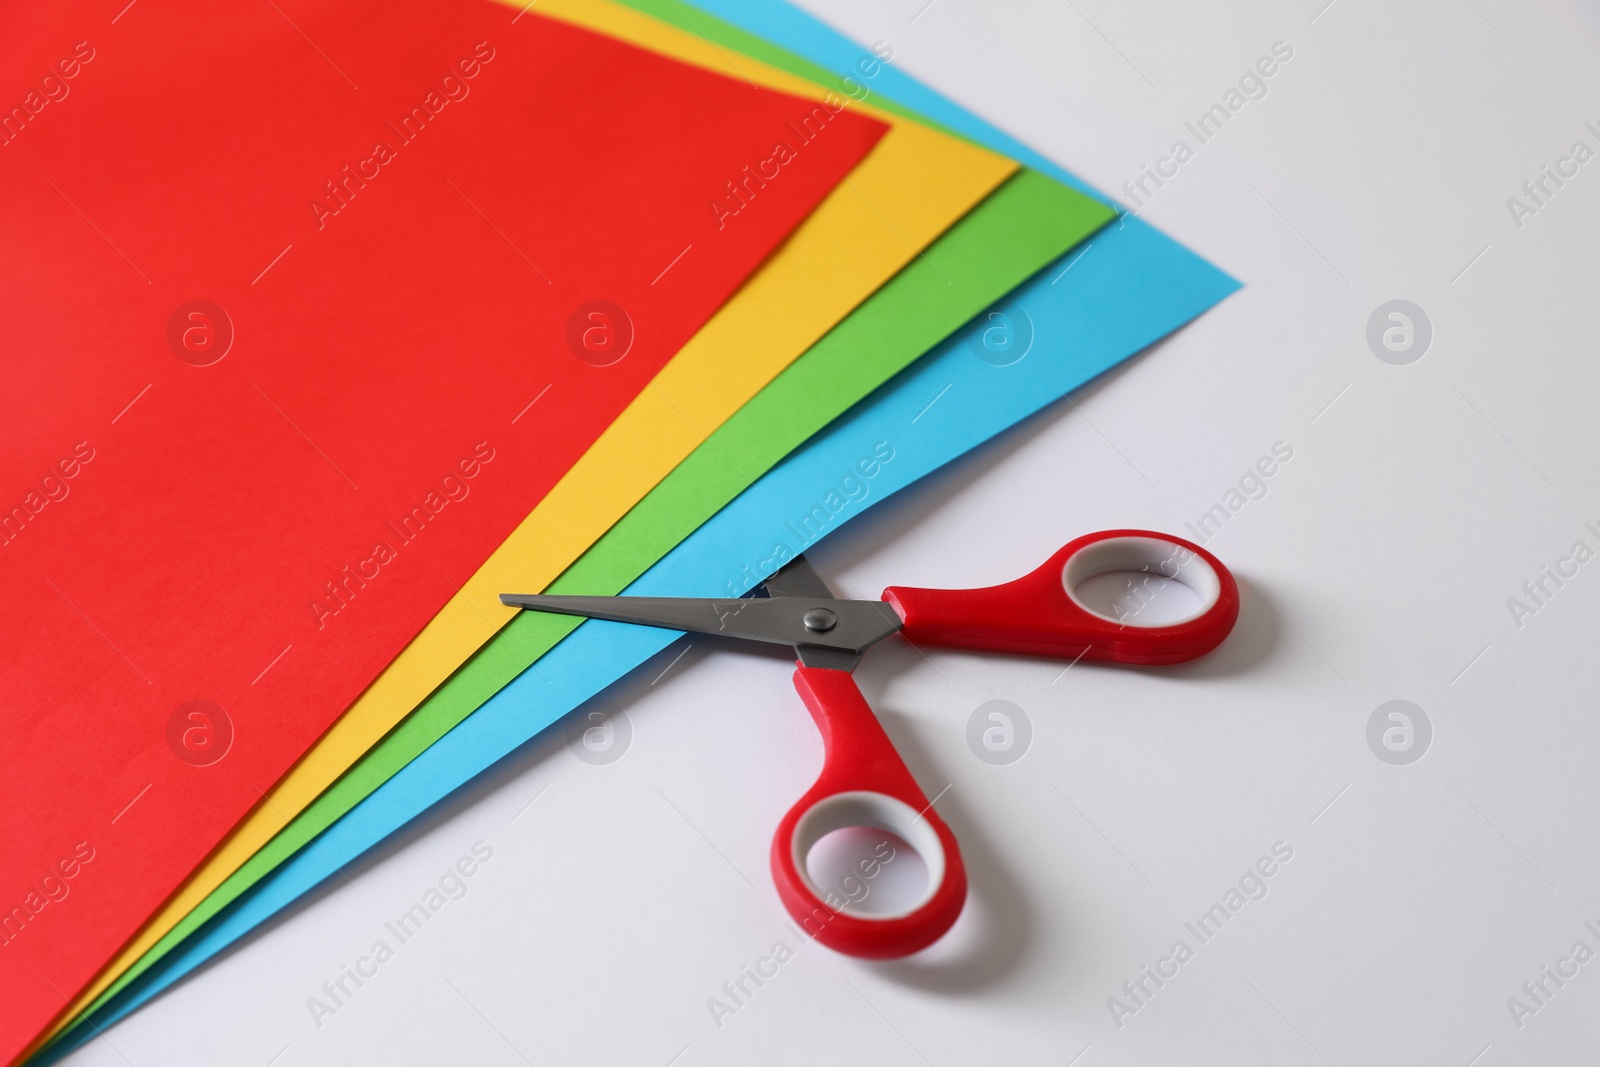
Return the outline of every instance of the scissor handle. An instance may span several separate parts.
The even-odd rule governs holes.
[[[967,878],[955,836],[931,807],[848,671],[800,666],[794,674],[795,685],[822,734],[825,750],[824,768],[814,785],[784,816],[774,836],[771,854],[772,874],[784,906],[806,934],[837,952],[864,958],[896,958],[914,953],[938,940],[958,918],[966,898]],[[807,872],[807,856],[816,843],[831,832],[849,827],[873,827],[896,835],[918,852],[927,870],[928,888],[913,905],[895,914],[880,916],[850,913],[844,893],[818,887]]]
[[[1238,617],[1239,597],[1236,581],[1214,555],[1188,540],[1151,531],[1123,529],[1093,533],[1071,541],[1034,572],[1004,585],[968,590],[941,590],[889,587],[881,597],[902,617],[904,635],[914,643],[1071,659],[1083,658],[1129,664],[1170,664],[1190,660],[1211,651],[1226,638]],[[1136,612],[1120,618],[1098,613],[1079,600],[1073,590],[1089,577],[1115,571],[1140,571],[1188,585],[1201,598],[1202,606],[1186,618],[1157,625],[1142,625]]]

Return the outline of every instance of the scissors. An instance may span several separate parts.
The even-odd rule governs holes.
[[[914,644],[1135,665],[1174,664],[1212,651],[1231,631],[1239,610],[1238,588],[1230,572],[1207,550],[1180,538],[1148,531],[1121,529],[1088,534],[1066,545],[1035,571],[1007,584],[967,591],[888,587],[880,600],[839,600],[803,556],[796,557],[744,598],[617,597],[501,594],[507,606],[787,645],[797,654],[794,684],[821,733],[825,748],[824,769],[810,790],[787,812],[774,835],[770,857],[773,879],[786,910],[817,940],[838,952],[868,959],[906,957],[934,943],[954,924],[964,904],[968,884],[957,841],[917,783],[864,698],[852,674],[867,649],[897,632]],[[807,872],[807,856],[821,838],[846,827],[869,827],[895,834],[920,854],[929,882],[917,901],[888,916],[851,914],[831,904]],[[1180,619],[1142,625],[1137,612],[1116,617],[1092,609],[1075,592],[1088,578],[1115,572],[1135,572],[1183,583],[1197,595],[1201,604]]]

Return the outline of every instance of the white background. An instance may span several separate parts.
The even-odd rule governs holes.
[[[613,693],[634,734],[620,762],[589,766],[556,738],[503,770],[284,921],[115,1028],[73,1059],[80,1064],[937,1064],[1508,1064],[1589,1062],[1600,1045],[1600,961],[1589,963],[1519,1028],[1505,1002],[1581,939],[1600,952],[1600,896],[1596,623],[1600,618],[1600,562],[1587,564],[1518,629],[1506,602],[1600,523],[1594,424],[1600,160],[1590,163],[1519,229],[1505,201],[1600,123],[1600,15],[1591,4],[1450,0],[1195,4],[1182,1],[807,0],[856,40],[890,42],[895,63],[1110,192],[1153,162],[1277,40],[1294,56],[1146,207],[1143,216],[1244,281],[1247,287],[1170,341],[834,538],[813,557],[840,589],[989,584],[1027,571],[1070,537],[1112,525],[1183,531],[1280,440],[1294,455],[1208,545],[1241,577],[1243,608],[1236,634],[1209,660],[1177,669],[1127,670],[913,650],[893,639],[866,659],[859,680],[919,779],[962,841],[973,884],[967,911],[945,942],[910,962],[866,965],[808,945],[719,1029],[705,1002],[789,933],[766,869],[769,833],[819,769],[822,749],[781,657],[696,646],[654,683],[677,649]],[[495,851],[454,901],[319,1028],[306,1004],[480,838]],[[1367,317],[1395,297],[1421,305],[1435,334],[1421,361],[1393,367],[1368,350]],[[1414,701],[1432,722],[1431,748],[1408,767],[1383,763],[1367,745],[1367,719],[1389,699]],[[968,749],[967,719],[994,698],[1023,708],[1034,736],[1021,761],[995,767]],[[1184,929],[1280,840],[1294,855],[1209,945]],[[1197,954],[1119,1028],[1106,1002],[1182,937]]]

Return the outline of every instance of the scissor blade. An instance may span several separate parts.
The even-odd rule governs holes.
[[[762,583],[769,597],[794,596],[833,599],[834,595],[824,580],[803,554],[796,557]]]
[[[501,602],[509,606],[801,647],[809,647],[859,653],[900,628],[900,621],[886,605],[861,601],[842,601],[829,598],[782,597],[755,599],[573,596],[501,594]],[[828,630],[819,632],[805,625],[807,613],[819,608],[826,609],[835,620]]]
[[[736,614],[750,602],[736,599],[538,595],[501,594],[500,600],[508,606],[643,625],[697,632],[721,632],[722,619]]]

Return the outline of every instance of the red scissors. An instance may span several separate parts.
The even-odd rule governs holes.
[[[775,885],[788,912],[820,942],[841,953],[870,959],[907,956],[934,943],[954,924],[965,902],[967,881],[957,842],[911,775],[851,675],[867,648],[897,632],[914,643],[974,650],[1145,665],[1174,664],[1214,650],[1232,630],[1240,607],[1237,586],[1229,571],[1208,551],[1183,539],[1142,530],[1113,530],[1090,534],[1070,542],[1030,575],[1003,585],[966,591],[889,587],[878,601],[838,600],[803,556],[793,560],[745,599],[500,595],[508,606],[789,645],[796,651],[795,685],[823,736],[826,760],[818,780],[782,819],[772,841],[771,864]],[[921,856],[929,883],[921,897],[896,914],[867,916],[834,910],[807,872],[807,855],[822,837],[846,827],[871,827],[900,836]],[[1187,585],[1201,601],[1185,618],[1150,626],[1098,613],[1074,592],[1090,577],[1113,572],[1143,572]]]

